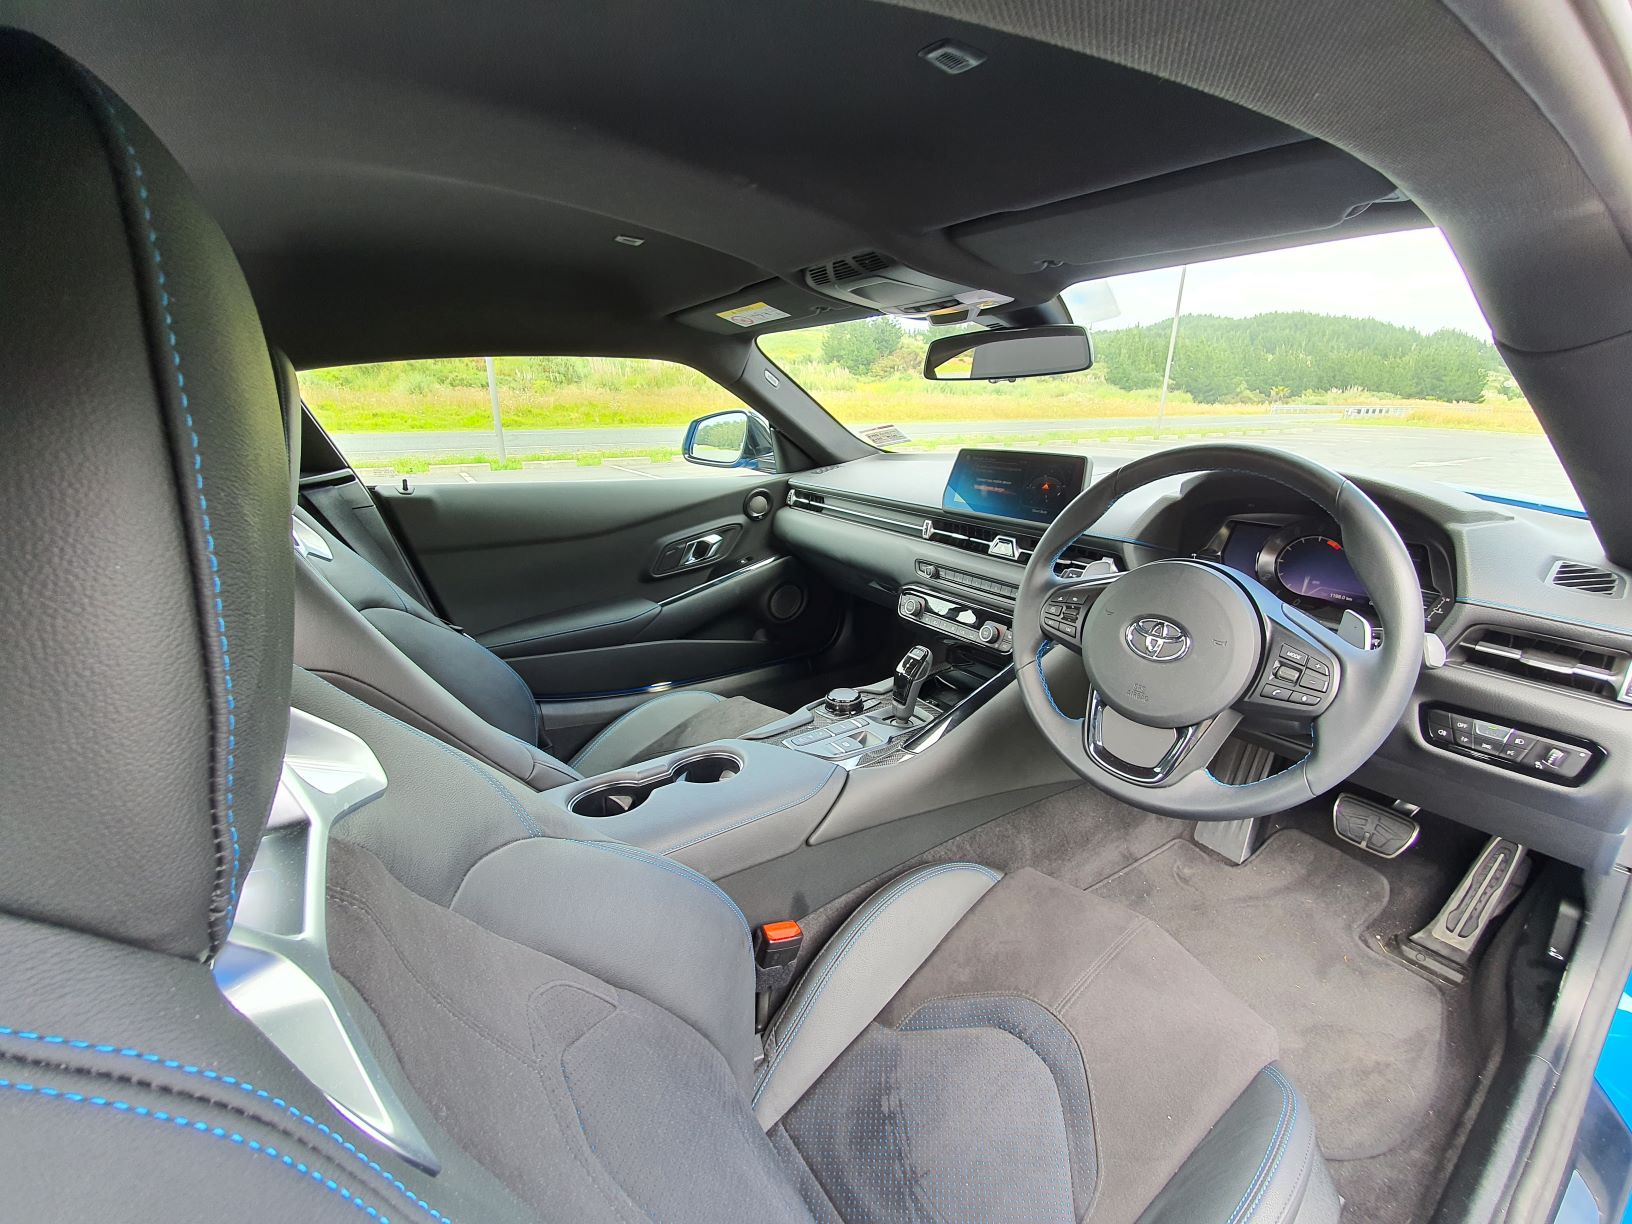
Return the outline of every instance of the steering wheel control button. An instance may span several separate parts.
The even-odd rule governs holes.
[[[1289,645],[1281,645],[1279,649],[1279,657],[1287,662],[1300,667],[1311,663],[1310,657],[1307,653]],[[1320,670],[1325,671],[1323,663]]]
[[[1287,666],[1279,666],[1274,671],[1273,675],[1275,680],[1294,684],[1300,682],[1304,676],[1298,668]]]
[[[1328,676],[1317,674],[1311,669],[1306,669],[1297,682],[1300,687],[1317,694],[1324,694],[1329,690],[1330,680]]]

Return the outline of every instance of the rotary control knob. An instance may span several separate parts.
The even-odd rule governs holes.
[[[1001,625],[989,621],[981,625],[978,631],[978,638],[982,643],[994,645],[1001,641],[1003,630]]]
[[[830,691],[824,699],[824,706],[827,712],[837,717],[849,717],[863,712],[864,704],[862,696],[855,688],[839,687]]]
[[[921,597],[906,595],[901,598],[898,607],[900,614],[907,618],[915,618],[924,612],[926,607],[925,602]]]

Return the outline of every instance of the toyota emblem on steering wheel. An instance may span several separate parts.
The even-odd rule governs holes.
[[[1126,632],[1126,640],[1133,652],[1143,658],[1157,662],[1177,661],[1187,653],[1191,644],[1190,635],[1182,626],[1160,617],[1144,617],[1131,623]]]

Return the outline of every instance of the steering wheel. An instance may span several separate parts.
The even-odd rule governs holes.
[[[1343,476],[1306,459],[1258,447],[1220,444],[1171,449],[1124,465],[1074,498],[1044,534],[1021,579],[1012,631],[1017,675],[1026,709],[1055,749],[1088,782],[1131,805],[1163,815],[1198,820],[1243,819],[1285,810],[1340,783],[1373,754],[1404,714],[1420,668],[1424,630],[1419,581],[1407,550],[1389,519],[1365,493]],[[1162,559],[1121,574],[1062,581],[1054,571],[1060,555],[1126,493],[1164,478],[1221,469],[1267,477],[1299,493],[1329,513],[1338,525],[1347,558],[1368,592],[1384,631],[1379,649],[1357,648],[1308,614],[1285,603],[1255,579],[1206,559]],[[1237,785],[1220,782],[1207,768],[1241,719],[1257,716],[1310,728],[1313,745],[1303,760],[1261,781]],[[1071,652],[1087,673],[1089,697],[1084,718],[1069,717],[1054,702],[1042,664],[1051,649]],[[1141,765],[1119,756],[1107,738],[1119,740],[1122,753],[1156,760]],[[1133,741],[1155,741],[1144,751],[1130,752]],[[1109,710],[1136,725],[1117,724]]]

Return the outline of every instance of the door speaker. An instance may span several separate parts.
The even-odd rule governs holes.
[[[748,495],[744,503],[744,512],[750,520],[758,521],[766,517],[770,512],[774,504],[772,497],[765,490],[755,490]]]
[[[787,622],[797,617],[803,610],[807,601],[806,592],[802,586],[792,582],[780,584],[771,591],[767,599],[767,608],[771,619],[777,622]]]

